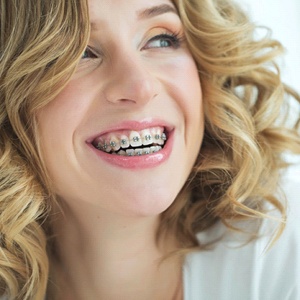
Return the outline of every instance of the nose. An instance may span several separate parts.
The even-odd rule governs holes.
[[[159,87],[159,83],[154,73],[150,71],[151,66],[145,62],[139,57],[122,54],[114,59],[111,57],[110,69],[108,71],[107,83],[104,89],[104,94],[108,102],[115,104],[127,104],[144,105],[157,96]]]

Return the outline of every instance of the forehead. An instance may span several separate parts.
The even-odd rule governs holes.
[[[97,26],[101,21],[117,22],[122,19],[123,16],[131,16],[132,20],[139,20],[154,17],[162,14],[171,12],[177,14],[176,8],[171,0],[151,0],[153,1],[145,0],[89,0],[89,11],[92,28]]]

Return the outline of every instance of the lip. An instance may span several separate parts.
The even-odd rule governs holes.
[[[112,165],[123,168],[130,169],[139,169],[152,168],[158,166],[168,160],[171,154],[173,146],[174,136],[174,127],[171,126],[162,121],[156,120],[145,120],[140,122],[138,121],[128,121],[122,122],[114,126],[107,128],[103,131],[89,138],[86,142],[90,149],[95,153],[97,157]],[[97,137],[104,134],[115,131],[122,130],[131,130],[140,131],[144,129],[154,127],[158,127],[156,126],[160,126],[165,128],[167,132],[168,138],[162,150],[158,152],[146,155],[138,156],[125,156],[109,154],[105,152],[97,150],[92,144],[92,141]]]

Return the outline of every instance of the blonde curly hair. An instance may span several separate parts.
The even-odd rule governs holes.
[[[280,193],[279,187],[280,171],[288,165],[282,155],[288,152],[300,154],[299,116],[290,127],[286,122],[290,114],[291,102],[299,107],[300,95],[282,82],[279,69],[274,59],[284,51],[280,42],[270,39],[270,31],[265,28],[266,36],[260,39],[255,39],[256,27],[238,5],[229,0],[174,0],[185,29],[185,34],[190,48],[198,67],[202,85],[205,117],[205,133],[203,143],[195,165],[181,193],[171,207],[163,214],[159,234],[173,229],[184,247],[201,247],[195,233],[208,229],[220,219],[228,228],[237,229],[233,222],[251,218],[257,219],[268,217],[266,207],[272,207],[280,212],[282,217],[275,241],[284,228],[285,214],[285,206],[275,195]]]
[[[205,114],[205,134],[203,144],[194,168],[174,203],[162,214],[158,236],[172,232],[177,238],[183,250],[202,247],[195,235],[219,221],[230,227],[233,220],[266,217],[264,203],[269,203],[285,217],[285,206],[275,196],[281,169],[287,166],[282,155],[287,151],[300,153],[299,119],[291,126],[285,126],[288,102],[293,101],[299,105],[300,95],[282,83],[279,70],[273,60],[283,50],[281,45],[267,36],[259,40],[254,39],[255,27],[239,7],[229,0],[174,0],[184,26],[187,41],[199,69],[202,84]],[[47,289],[49,274],[49,257],[47,247],[51,233],[51,206],[55,200],[43,162],[40,157],[36,117],[36,112],[54,98],[63,88],[73,73],[86,46],[89,35],[87,0],[50,1],[26,0],[0,0],[0,174],[0,295],[4,294],[13,299],[43,299]]]
[[[48,256],[46,251],[47,241],[47,225],[43,225],[49,212],[52,196],[50,191],[46,173],[39,158],[37,128],[35,117],[36,111],[54,98],[59,92],[72,73],[84,49],[88,35],[88,14],[86,2],[74,0],[62,1],[58,0],[44,1],[29,0],[25,1],[11,0],[0,0],[0,8],[0,106],[0,258],[0,294],[7,294],[10,299],[43,299],[48,282]]]

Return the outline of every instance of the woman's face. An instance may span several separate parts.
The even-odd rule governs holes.
[[[167,0],[138,0],[122,1],[90,0],[89,5],[92,30],[88,46],[70,82],[56,98],[39,112],[38,116],[42,155],[57,193],[69,206],[83,210],[87,207],[99,208],[105,211],[134,216],[146,216],[159,214],[170,205],[184,184],[196,159],[203,137],[203,129],[202,94],[196,65],[186,45],[181,21],[172,2]]]

